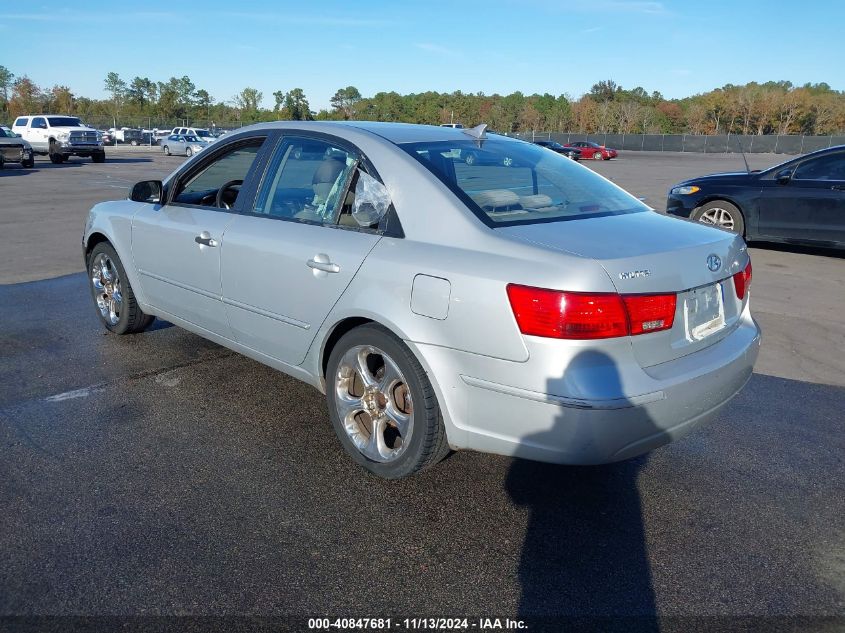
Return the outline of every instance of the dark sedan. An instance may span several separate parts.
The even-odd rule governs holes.
[[[757,240],[825,246],[840,249],[845,248],[845,146],[837,146],[795,158],[764,171],[714,174],[681,182],[670,190],[667,202],[667,213],[718,226],[744,236],[747,241]]]
[[[582,152],[579,148],[565,146],[555,141],[547,140],[535,140],[534,143],[557,153],[562,154],[571,159],[577,161],[581,158]]]

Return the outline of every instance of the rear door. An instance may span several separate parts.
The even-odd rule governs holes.
[[[241,139],[229,144],[198,162],[171,182],[165,205],[143,205],[133,220],[132,248],[135,265],[140,275],[144,293],[150,303],[159,310],[181,318],[212,333],[231,339],[232,335],[222,301],[220,257],[226,230],[236,216],[234,211],[246,203],[241,194],[249,198],[249,184],[255,177],[259,152],[265,140],[265,135]]]
[[[355,148],[336,138],[286,135],[276,148],[253,208],[240,214],[227,229],[222,255],[222,285],[227,314],[237,342],[290,365],[300,364],[325,318],[351,281],[367,255],[380,239],[379,226],[361,227],[351,217],[351,202],[361,157]]]
[[[813,242],[845,242],[845,152],[836,152],[808,159],[796,167],[790,180],[784,184],[775,183],[763,189],[759,209],[759,229],[761,237],[772,237]]]

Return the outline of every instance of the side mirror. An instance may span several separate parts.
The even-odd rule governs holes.
[[[363,227],[369,227],[379,222],[387,213],[391,205],[390,195],[385,186],[377,180],[364,172],[359,170],[355,191],[355,199],[353,204],[352,215],[359,225]]]
[[[133,187],[130,196],[130,200],[137,202],[152,203],[160,203],[163,189],[162,181],[155,180],[137,182]]]
[[[48,127],[46,123],[43,123],[38,126],[41,129],[48,129]]]
[[[794,171],[790,168],[788,168],[775,173],[775,179],[778,184],[784,185],[788,184],[791,179]]]

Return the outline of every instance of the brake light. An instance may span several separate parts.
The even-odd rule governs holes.
[[[676,295],[621,295],[614,293],[591,294],[568,292],[510,284],[507,288],[508,297],[519,328],[523,334],[553,338],[570,339],[601,339],[648,333],[671,328],[674,320]]]
[[[622,295],[627,310],[630,326],[630,333],[634,335],[670,329],[673,325],[676,306],[676,294],[666,294],[662,295]]]
[[[520,330],[524,334],[553,338],[576,339],[593,339],[625,336],[628,331],[627,317],[621,298],[618,294],[586,294],[565,292],[511,284],[507,288],[508,297]]]
[[[734,284],[737,298],[741,300],[745,297],[749,289],[752,277],[752,267],[750,259],[745,269],[733,275]]]

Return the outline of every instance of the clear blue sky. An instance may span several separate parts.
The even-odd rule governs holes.
[[[785,79],[797,84],[825,81],[838,90],[845,89],[845,1],[837,0],[459,0],[386,0],[273,2],[269,0],[188,2],[173,0],[122,2],[115,0],[1,0],[0,11],[0,62],[18,76],[27,75],[42,87],[65,84],[77,95],[104,97],[103,77],[112,70],[128,81],[137,75],[159,81],[186,75],[218,101],[226,101],[247,85],[263,91],[265,106],[273,105],[273,91],[302,87],[313,109],[325,108],[336,89],[353,84],[367,97],[379,91],[420,92],[428,90],[497,93],[567,93],[576,99],[600,79],[612,79],[626,88],[641,86],[671,98],[691,95],[727,84]]]

